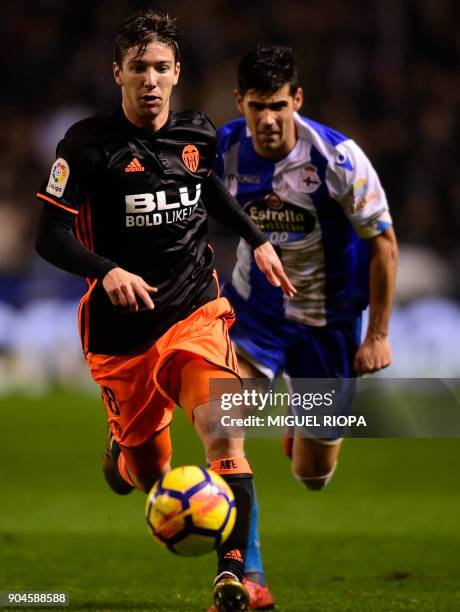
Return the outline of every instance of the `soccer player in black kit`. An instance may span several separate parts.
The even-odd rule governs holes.
[[[80,302],[79,325],[84,353],[93,378],[101,387],[110,427],[103,467],[106,478],[113,490],[123,495],[135,488],[148,492],[158,477],[170,469],[171,446],[169,428],[175,403],[182,406],[202,441],[210,468],[220,474],[232,488],[237,506],[237,521],[231,536],[218,551],[218,567],[213,597],[218,611],[245,610],[250,599],[242,580],[253,494],[251,469],[245,457],[242,438],[218,438],[209,436],[209,420],[214,398],[210,397],[209,378],[238,379],[238,365],[227,332],[235,317],[227,300],[219,296],[207,231],[208,213],[251,243],[260,269],[272,283],[291,295],[296,291],[286,277],[275,251],[210,170],[215,157],[216,139],[214,127],[204,114],[193,110],[177,113],[169,111],[169,99],[180,73],[178,34],[173,19],[145,10],[130,17],[116,30],[114,76],[122,92],[122,107],[108,115],[86,119],[72,126],[57,147],[57,158],[37,197],[44,203],[37,236],[37,252],[58,267],[87,278],[88,290]]]

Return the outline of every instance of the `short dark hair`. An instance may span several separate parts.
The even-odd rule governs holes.
[[[114,59],[117,64],[121,66],[124,57],[130,48],[138,47],[138,52],[137,57],[142,57],[145,52],[147,46],[151,41],[156,41],[170,47],[174,54],[175,62],[179,61],[180,57],[179,48],[179,41],[180,35],[176,25],[176,20],[170,17],[166,14],[157,13],[149,9],[145,9],[137,12],[128,17],[118,28],[115,34],[114,51]]]
[[[238,65],[237,74],[238,91],[243,94],[249,90],[253,89],[257,91],[270,92],[275,91],[289,82],[291,95],[294,95],[298,88],[298,71],[295,59],[291,48],[283,46],[266,43],[259,43],[256,47],[247,52],[241,59]]]

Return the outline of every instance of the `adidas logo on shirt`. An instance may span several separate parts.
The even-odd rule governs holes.
[[[130,172],[141,172],[145,170],[145,169],[141,164],[137,158],[135,157],[125,168],[125,172],[129,173]]]

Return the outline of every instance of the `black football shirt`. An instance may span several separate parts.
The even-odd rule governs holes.
[[[132,125],[120,110],[108,115],[86,119],[72,126],[57,147],[57,157],[48,180],[44,182],[37,196],[45,205],[58,207],[61,213],[74,218],[74,232],[79,241],[88,249],[118,266],[143,277],[147,283],[158,288],[158,293],[151,295],[156,307],[151,311],[140,305],[138,312],[112,306],[99,278],[88,278],[89,289],[80,306],[80,328],[84,350],[106,354],[126,354],[138,352],[156,340],[172,325],[218,295],[218,289],[213,270],[213,254],[208,242],[207,213],[202,198],[215,156],[216,144],[215,128],[204,114],[196,111],[170,113],[167,123],[158,131],[145,130]]]

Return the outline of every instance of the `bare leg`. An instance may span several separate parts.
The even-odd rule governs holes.
[[[331,443],[324,442],[307,438],[295,437],[293,441],[292,454],[292,470],[295,477],[311,490],[319,490],[326,486],[332,477],[336,466],[339,453],[341,448],[342,440]]]

